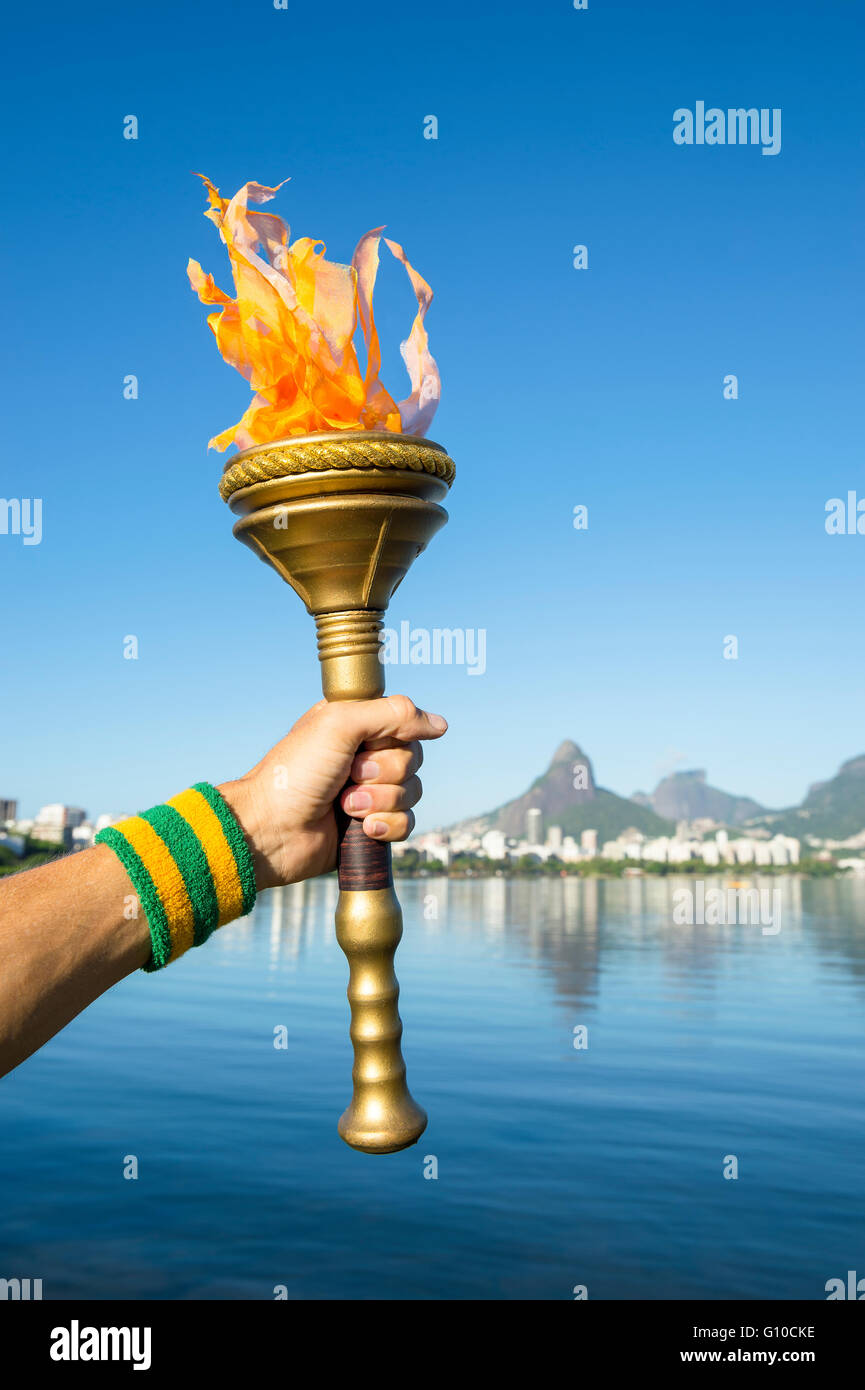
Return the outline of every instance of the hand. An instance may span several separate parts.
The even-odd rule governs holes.
[[[258,890],[295,882],[332,870],[336,864],[337,832],[333,801],[338,798],[345,813],[362,821],[365,834],[386,842],[406,839],[416,823],[411,809],[421,797],[422,785],[416,774],[423,757],[420,740],[440,738],[448,726],[441,716],[420,711],[405,695],[396,695],[368,701],[319,702],[299,719],[287,736],[245,777],[218,787],[243,829],[253,853]]]

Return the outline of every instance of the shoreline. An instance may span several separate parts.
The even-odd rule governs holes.
[[[540,863],[535,866],[508,867],[492,863],[488,865],[475,864],[456,867],[444,866],[441,862],[401,867],[398,857],[394,862],[394,877],[398,879],[429,878],[475,879],[500,878],[527,880],[569,878],[615,880],[638,878],[650,879],[679,877],[692,879],[707,876],[744,880],[760,877],[784,877],[813,879],[838,878],[854,879],[860,876],[851,868],[840,868],[835,861],[805,860],[796,865],[710,865],[695,860],[680,864],[594,861],[598,866],[556,864],[550,868]]]

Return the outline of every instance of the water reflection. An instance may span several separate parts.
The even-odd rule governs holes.
[[[269,929],[268,969],[272,972],[277,970],[282,963],[299,961],[309,949],[319,944],[325,948],[335,944],[332,919],[336,908],[338,889],[335,875],[272,889],[261,895],[256,916],[268,913]]]
[[[292,1298],[567,1298],[578,1281],[596,1298],[822,1298],[826,1279],[856,1266],[863,1248],[860,1103],[865,960],[865,881],[776,878],[746,880],[782,892],[782,930],[767,937],[757,927],[676,925],[675,894],[694,879],[399,880],[406,932],[399,960],[411,1088],[430,1111],[427,1147],[374,1162],[350,1152],[334,1135],[350,1074],[345,961],[334,940],[337,882],[332,877],[263,894],[252,918],[226,928],[159,978],[139,974],[108,993],[3,1084],[0,1188],[10,1196],[0,1230],[0,1271],[37,1270],[54,1297],[271,1298],[275,1282],[286,1283]],[[125,1152],[143,1155],[145,1182],[105,1182]],[[719,1173],[724,1153],[742,1155],[743,1182],[725,1184]],[[425,1183],[420,1162],[427,1151],[440,1157],[441,1181]],[[587,1025],[589,1047],[574,1048],[574,1026]],[[276,1025],[284,1025],[288,1047],[273,1045]]]
[[[565,878],[511,879],[500,877],[453,880],[446,877],[397,881],[407,932],[419,933],[431,943],[445,935],[481,940],[494,960],[504,955],[515,964],[542,971],[558,997],[569,1004],[590,1003],[597,995],[605,951],[648,948],[655,953],[668,988],[689,994],[702,991],[728,972],[730,957],[742,952],[774,952],[778,962],[788,953],[806,951],[847,969],[859,984],[865,984],[865,930],[851,931],[851,923],[865,928],[865,879],[810,880],[798,877],[707,878],[704,890],[738,888],[780,894],[780,932],[763,931],[759,923],[733,921],[719,924],[676,923],[677,892],[696,889],[695,878],[680,877],[613,880]],[[268,970],[300,961],[310,949],[335,949],[333,917],[339,892],[335,875],[263,893],[254,920],[232,928],[232,950],[251,949],[251,934],[266,917],[269,937]]]

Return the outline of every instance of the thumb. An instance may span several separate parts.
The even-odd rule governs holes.
[[[331,718],[352,751],[365,742],[382,738],[392,738],[402,742],[436,739],[442,736],[448,728],[447,722],[442,716],[419,709],[407,696],[399,694],[368,701],[333,702],[329,707]]]

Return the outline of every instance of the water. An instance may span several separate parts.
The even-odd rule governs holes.
[[[673,926],[673,880],[511,881],[401,881],[406,933],[398,957],[410,1085],[431,1116],[417,1148],[382,1158],[353,1153],[334,1129],[350,1091],[345,962],[332,933],[335,883],[325,880],[263,895],[252,918],[226,928],[165,973],[126,980],[0,1085],[0,1277],[43,1278],[44,1298],[270,1299],[281,1284],[292,1298],[571,1298],[578,1283],[594,1298],[825,1298],[825,1281],[865,1267],[862,1191],[863,1020],[865,1016],[865,882],[783,879],[783,928],[775,937],[750,926]],[[588,1049],[574,1050],[574,1027],[588,1027]],[[728,1154],[738,1158],[738,1180],[721,1175]],[[122,1177],[128,1155],[138,1158],[138,1180]],[[288,1049],[274,1049],[274,1028],[287,1028]],[[424,1178],[425,1157],[438,1159],[438,1179]]]

